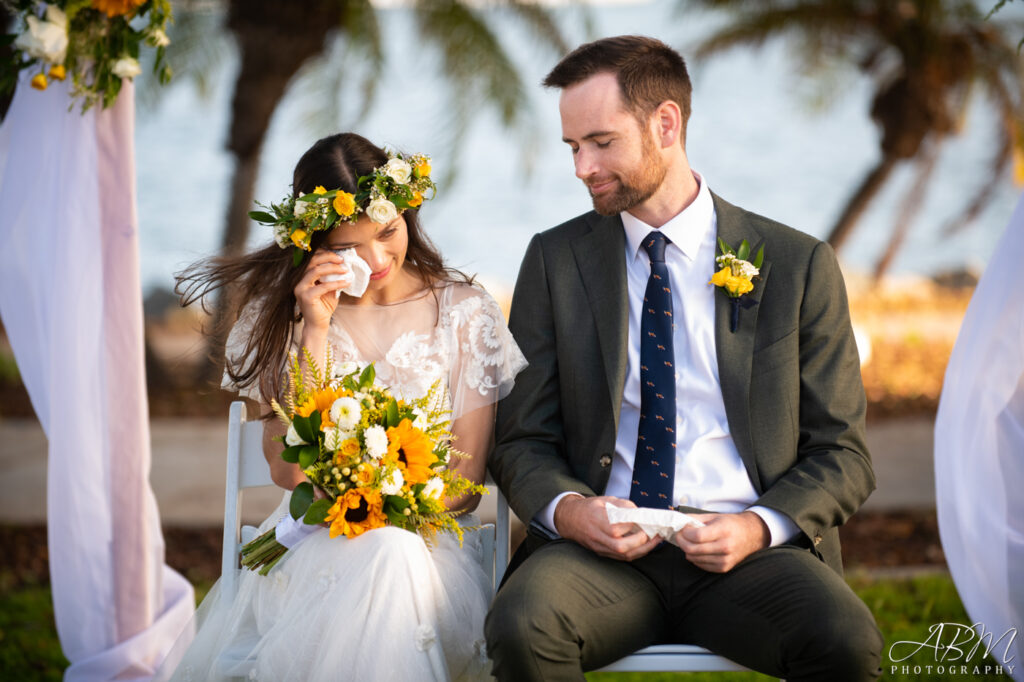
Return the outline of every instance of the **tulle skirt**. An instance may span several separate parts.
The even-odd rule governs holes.
[[[366,681],[490,681],[482,624],[492,595],[490,581],[481,568],[482,545],[477,533],[467,532],[461,549],[453,535],[440,535],[429,550],[418,534],[386,526],[353,538],[330,538],[326,528],[314,532],[292,548],[266,577],[247,570],[240,571],[236,598],[228,602],[217,583],[197,611],[195,637],[185,652],[175,651],[166,660],[177,667],[156,677],[184,682],[242,679],[270,682],[335,682],[342,679]],[[287,509],[288,496],[260,529],[271,528]],[[476,523],[471,516],[464,525]]]

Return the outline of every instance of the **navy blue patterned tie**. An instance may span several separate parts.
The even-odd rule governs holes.
[[[675,359],[673,351],[673,318],[670,277],[664,258],[668,238],[655,229],[641,242],[651,259],[651,272],[646,289],[641,317],[640,367],[641,405],[636,453],[630,495],[630,499],[640,507],[672,508],[676,446]]]

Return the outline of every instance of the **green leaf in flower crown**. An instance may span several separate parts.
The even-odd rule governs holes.
[[[745,239],[743,239],[740,245],[736,255],[738,259],[743,260],[747,260],[749,256],[750,250],[750,246],[749,242]]]
[[[313,501],[314,492],[313,485],[308,482],[302,482],[296,486],[292,493],[289,505],[289,511],[293,519],[297,520],[303,517]]]
[[[292,256],[292,263],[293,267],[297,267],[301,262],[303,258],[304,251],[298,248],[294,248]]]
[[[400,422],[397,403],[393,397],[387,404],[387,410],[386,427],[397,427]]]
[[[250,218],[258,222],[263,223],[272,223],[276,222],[276,218],[272,215],[266,212],[262,211],[250,211],[248,214]]]
[[[758,251],[752,263],[753,267],[760,269],[762,265],[764,256],[764,246],[762,245]]]
[[[297,415],[293,418],[292,424],[296,432],[303,441],[308,444],[316,443],[319,424],[319,411],[315,411],[309,417],[305,417]],[[315,426],[310,422],[314,417],[318,420]]]
[[[372,386],[375,379],[375,370],[372,363],[364,369],[359,378],[359,387],[364,389]]]
[[[284,449],[281,454],[283,460],[290,463],[297,463],[299,460],[299,454],[303,446],[291,446]]]
[[[301,447],[298,456],[298,463],[301,468],[305,469],[312,465],[317,459],[319,455],[319,447],[315,445],[306,445]]]
[[[309,507],[304,516],[303,520],[305,524],[313,525],[322,523],[325,521],[328,512],[333,505],[332,500],[323,498],[314,501]]]

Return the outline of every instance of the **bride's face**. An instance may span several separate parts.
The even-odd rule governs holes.
[[[355,224],[343,222],[328,235],[324,248],[335,250],[351,248],[368,264],[371,270],[369,289],[380,290],[397,281],[405,260],[408,244],[408,233],[405,219],[400,214],[395,220],[383,225],[372,221],[364,215]]]

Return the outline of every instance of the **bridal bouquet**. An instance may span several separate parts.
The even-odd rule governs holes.
[[[438,382],[423,397],[410,401],[399,399],[375,380],[374,366],[336,368],[329,356],[326,371],[321,372],[307,350],[305,357],[307,368],[305,373],[294,353],[289,370],[289,387],[284,406],[272,400],[273,410],[287,427],[283,460],[298,464],[308,480],[294,489],[289,507],[292,518],[311,525],[328,523],[331,538],[341,535],[351,538],[388,524],[421,534],[429,545],[436,532],[452,532],[462,539],[462,528],[443,500],[466,493],[485,493],[485,488],[456,474],[447,466],[453,457],[466,456],[454,449],[446,412],[440,407],[443,395]],[[276,540],[276,529],[271,529],[242,548],[242,565],[266,575],[288,550]]]

